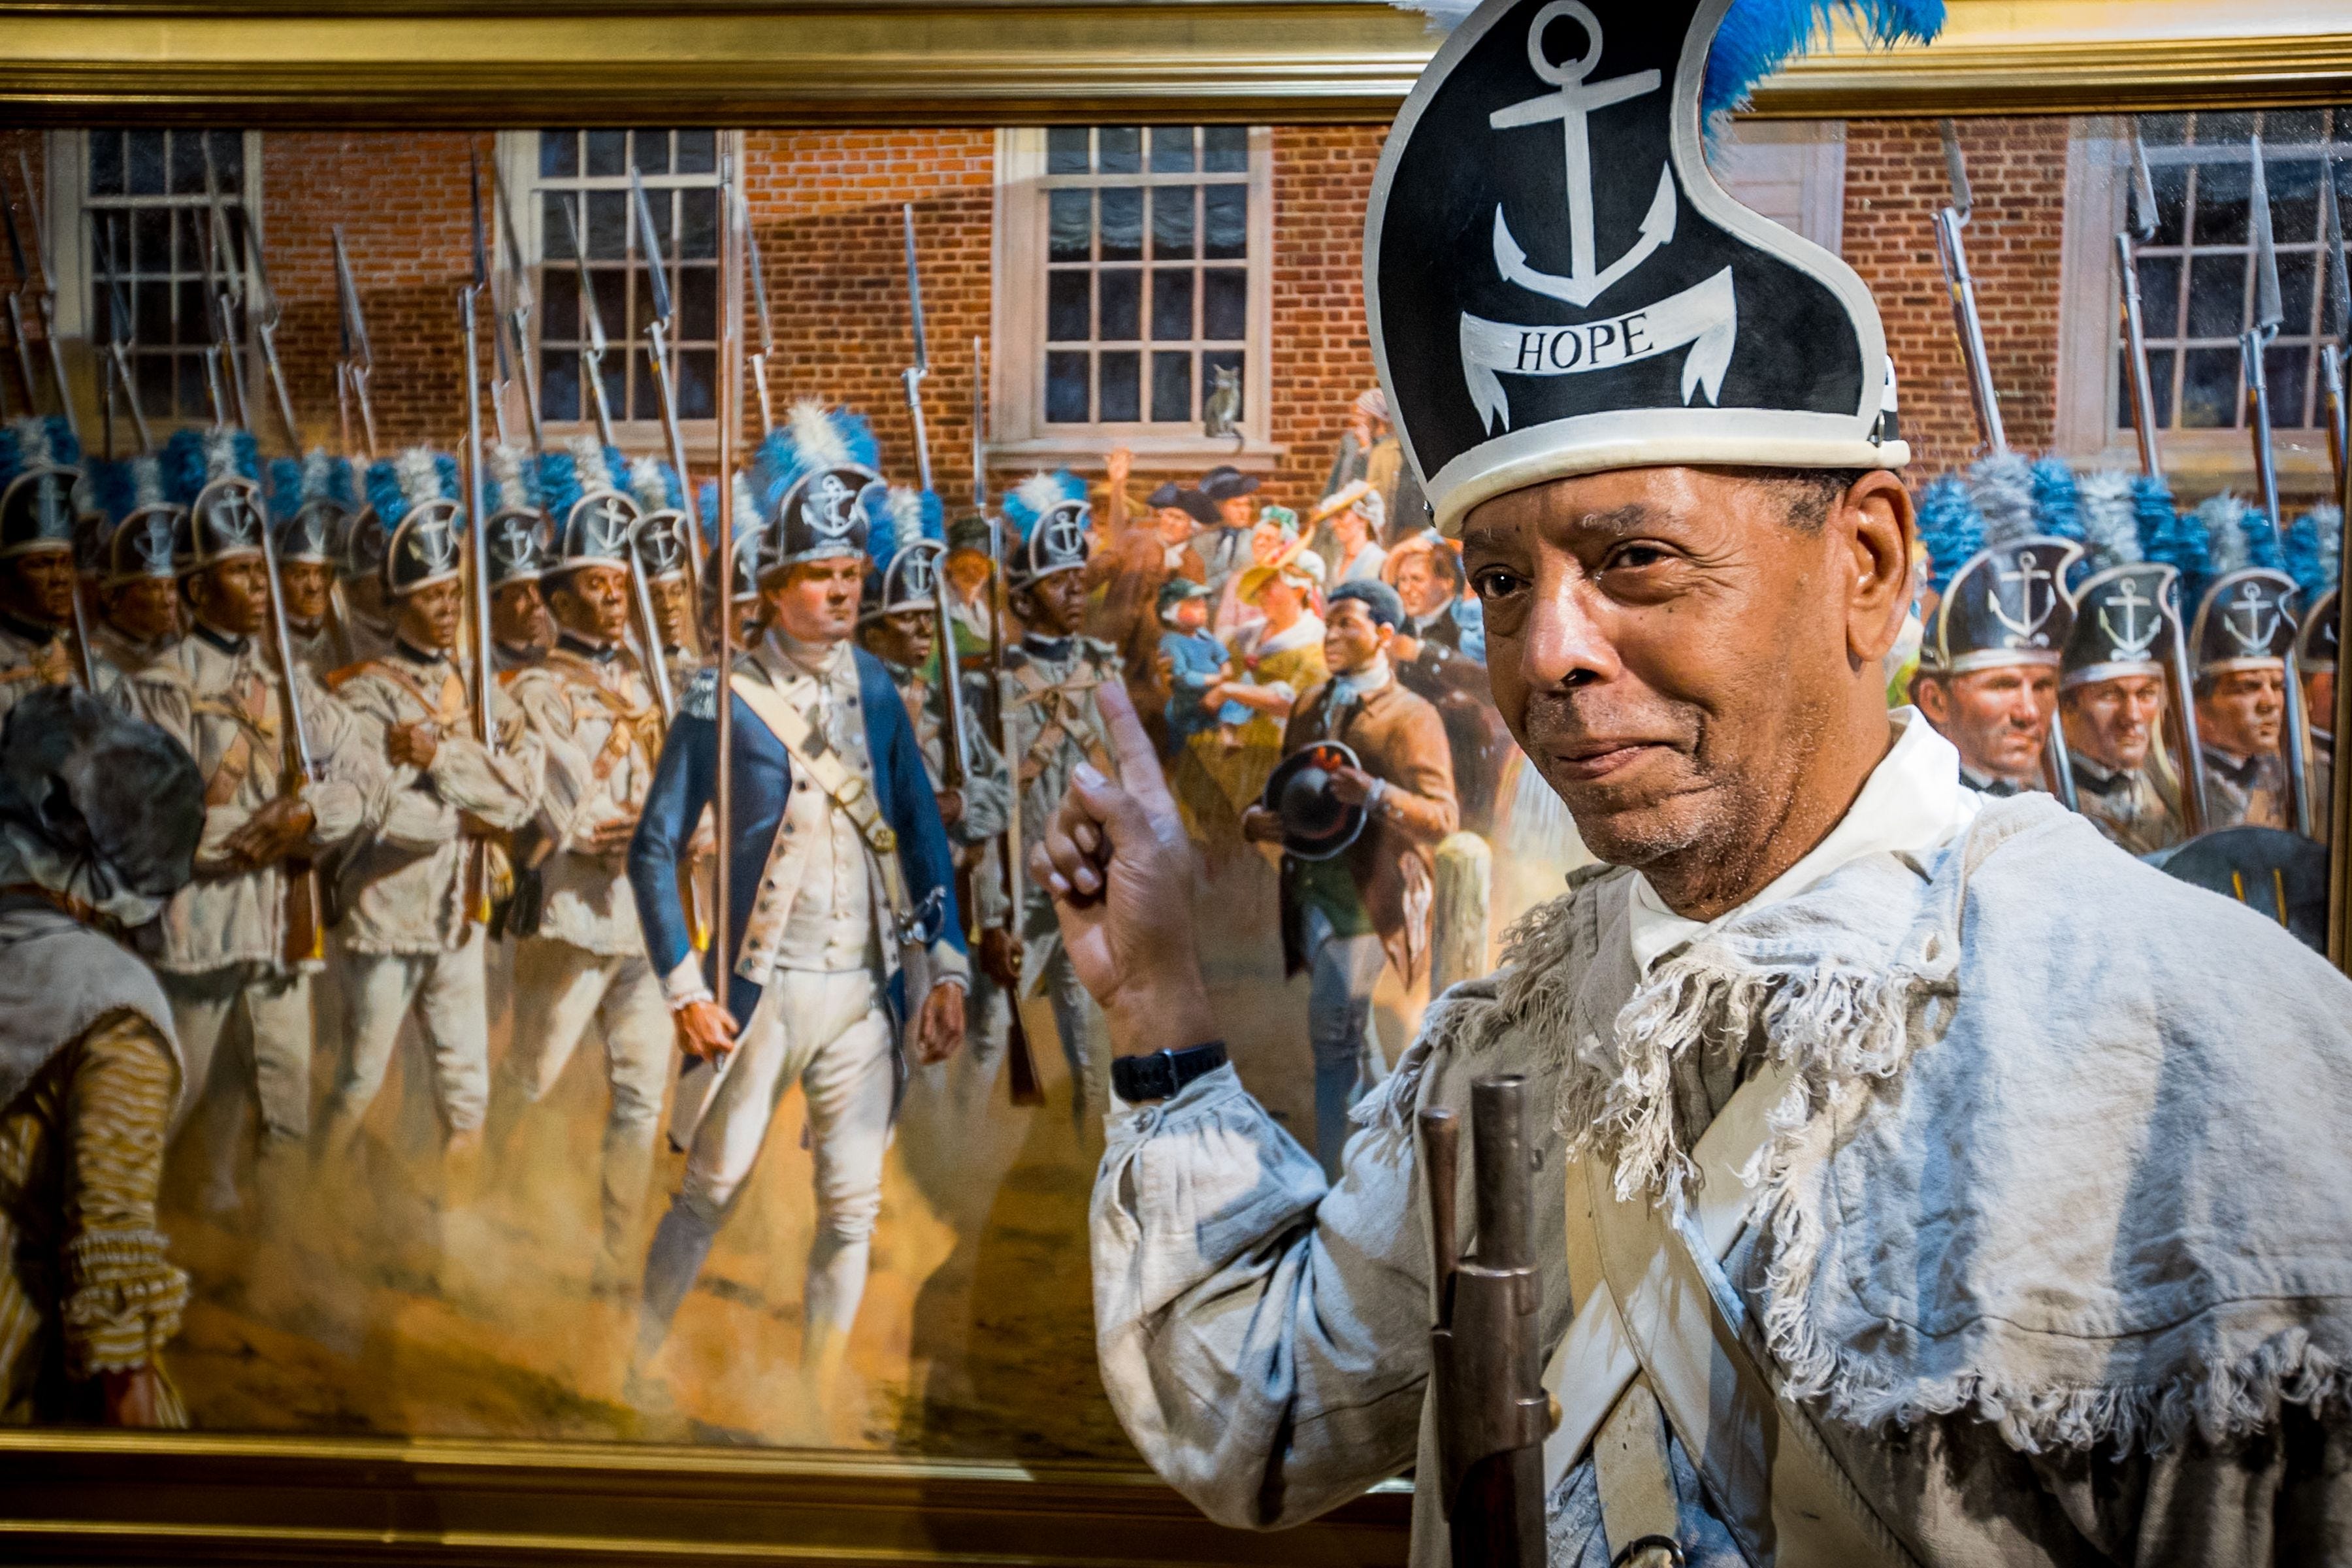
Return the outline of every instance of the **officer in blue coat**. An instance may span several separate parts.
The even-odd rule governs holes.
[[[661,974],[687,1067],[681,1077],[671,1136],[688,1154],[682,1183],[647,1256],[633,1388],[637,1388],[757,1156],[782,1093],[796,1081],[807,1098],[818,1217],[808,1268],[802,1365],[820,1398],[836,1373],[864,1285],[891,1119],[905,1069],[899,1041],[921,1063],[945,1059],[961,1041],[969,971],[953,892],[950,847],[908,717],[882,664],[852,644],[866,564],[864,493],[884,494],[872,472],[835,444],[805,443],[762,553],[760,586],[770,631],[734,668],[730,940],[735,946],[723,1007],[715,996],[715,963],[694,952],[678,903],[679,866],[716,788],[716,672],[698,674],[668,737],[630,855],[630,872],[653,964]]]

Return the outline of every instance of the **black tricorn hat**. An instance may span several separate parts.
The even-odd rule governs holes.
[[[2178,570],[2168,564],[2142,562],[2112,567],[2085,580],[2073,595],[2074,621],[2062,655],[2062,685],[2070,688],[2125,678],[2162,675],[2173,649],[2178,620]]]
[[[1344,852],[1360,836],[1367,819],[1363,807],[1340,802],[1331,789],[1332,773],[1340,766],[1361,767],[1352,749],[1337,741],[1315,742],[1282,759],[1269,777],[1259,803],[1281,821],[1284,853],[1303,860],[1328,860]]]
[[[2262,668],[2283,668],[2287,652],[2294,646],[2298,624],[2291,607],[2298,587],[2289,575],[2273,569],[2251,568],[2227,574],[2211,584],[2199,607],[2189,638],[2199,673]]]
[[[148,898],[166,898],[189,882],[205,820],[205,781],[188,752],[165,731],[87,694],[76,685],[41,686],[16,704],[0,729],[0,816],[14,820],[64,853],[99,861],[127,889]]]
[[[1980,552],[1961,565],[1946,586],[1923,642],[1919,668],[1924,674],[1958,675],[1979,669],[2028,665],[2057,666],[2072,627],[2074,612],[2063,588],[2065,571],[2083,552],[2082,546],[2067,540],[2038,536]]]
[[[1207,471],[1199,482],[1197,492],[1214,505],[1226,500],[1255,493],[1260,487],[1261,479],[1255,475],[1243,473],[1230,465],[1219,465]]]
[[[1489,497],[1559,477],[1643,465],[1735,464],[1807,468],[1899,468],[1910,454],[1895,431],[1893,373],[1877,310],[1860,278],[1835,256],[1739,205],[1717,185],[1705,161],[1700,103],[1710,47],[1732,0],[1661,0],[1645,5],[1576,0],[1488,0],[1455,29],[1421,78],[1388,137],[1370,199],[1364,255],[1366,299],[1380,378],[1441,531],[1453,535],[1465,512]]]

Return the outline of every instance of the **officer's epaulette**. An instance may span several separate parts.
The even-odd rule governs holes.
[[[704,668],[693,675],[679,701],[679,711],[681,716],[715,721],[717,713],[717,671],[715,668]]]

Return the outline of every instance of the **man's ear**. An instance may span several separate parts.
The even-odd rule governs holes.
[[[1951,709],[1950,695],[1942,680],[1924,675],[1915,676],[1911,685],[1911,700],[1931,724],[1941,731],[1950,716]]]
[[[1909,492],[1897,477],[1884,469],[1863,474],[1832,507],[1830,521],[1845,543],[1853,574],[1847,602],[1847,641],[1850,657],[1860,666],[1877,662],[1894,647],[1911,601],[1910,571],[1916,529],[1915,510]]]

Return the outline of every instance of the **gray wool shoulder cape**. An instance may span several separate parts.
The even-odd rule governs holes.
[[[1744,1070],[1767,1054],[1797,1070],[1754,1167],[1755,1224],[1729,1267],[1765,1334],[1771,1374],[1812,1407],[1880,1515],[1928,1563],[2073,1563],[2194,1548],[2200,1562],[2263,1561],[2321,1531],[2332,1560],[2352,1531],[2345,1369],[2352,1352],[2352,984],[2263,916],[2138,864],[2044,796],[1992,802],[1964,835],[1922,858],[1880,854],[1850,864],[1791,900],[1738,916],[1637,975],[1624,931],[1628,874],[1592,875],[1516,928],[1503,969],[1441,997],[1391,1081],[1365,1105],[1337,1188],[1224,1071],[1114,1127],[1092,1216],[1099,1350],[1111,1399],[1147,1458],[1215,1518],[1259,1527],[1306,1519],[1412,1461],[1426,1381],[1429,1261],[1411,1125],[1421,1106],[1464,1103],[1475,1078],[1521,1070],[1559,1108],[1537,1187],[1546,1352],[1567,1329],[1558,1157],[1578,1152],[1612,1168],[1620,1192],[1684,1201],[1695,1142]],[[1426,1499],[1416,1510],[1416,1563],[1442,1563],[1444,1531]]]

